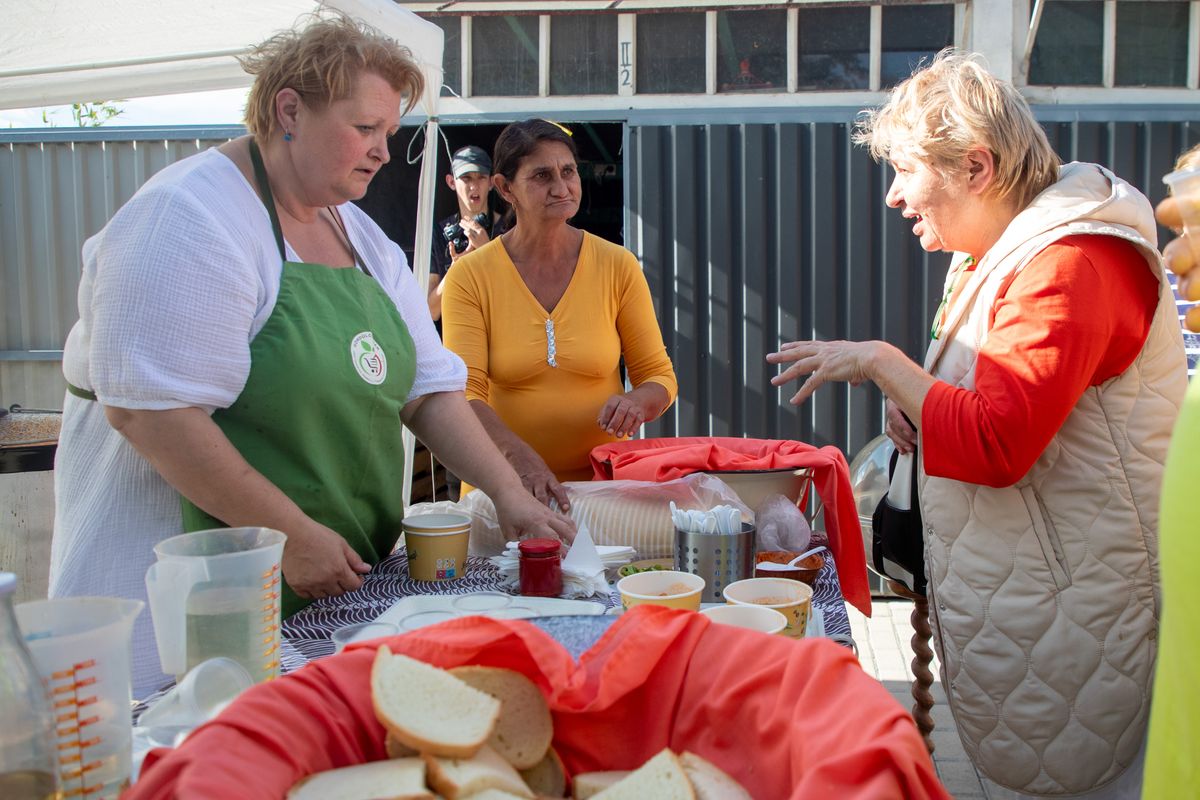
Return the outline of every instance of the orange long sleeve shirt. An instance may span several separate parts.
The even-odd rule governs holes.
[[[992,325],[978,356],[975,390],[966,390],[938,380],[927,394],[921,416],[924,467],[930,475],[995,487],[1010,486],[1027,472],[1058,431],[1087,388],[1100,385],[1126,370],[1143,348],[1159,297],[1159,284],[1140,253],[1130,242],[1111,236],[1080,235],[1063,238],[1042,251],[1000,291],[992,309]]]
[[[562,298],[550,313],[545,310],[526,286],[499,238],[458,261],[447,274],[443,296],[443,330],[446,345],[464,359],[468,370],[466,398],[486,402],[511,430],[540,454],[559,481],[590,480],[592,472],[588,456],[594,446],[616,440],[597,425],[600,410],[610,396],[624,391],[618,366],[623,356],[633,388],[650,381],[662,385],[673,403],[678,386],[655,314],[647,282],[634,255],[622,247],[585,233],[575,272]]]

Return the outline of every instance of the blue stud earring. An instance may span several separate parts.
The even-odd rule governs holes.
[[[285,131],[283,138],[284,142],[289,142],[293,141],[293,137],[291,133]]]

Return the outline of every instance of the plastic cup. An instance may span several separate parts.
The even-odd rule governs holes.
[[[788,623],[788,617],[773,608],[745,605],[727,604],[703,609],[699,611],[716,623],[754,630],[769,634],[783,633]]]
[[[189,671],[178,684],[142,713],[138,723],[142,727],[168,727],[191,728],[202,724],[210,719],[241,692],[253,685],[252,676],[235,660],[224,657],[216,657],[199,663]]]
[[[651,604],[696,611],[701,607],[701,595],[707,583],[703,577],[686,572],[662,570],[634,574],[621,579],[617,584],[623,610],[627,610],[634,605]]]
[[[779,611],[788,618],[788,624],[783,634],[792,638],[803,638],[811,611],[812,587],[802,582],[777,578],[752,578],[733,583],[726,587],[724,593],[727,604],[765,607]]]
[[[1200,169],[1195,168],[1174,171],[1164,176],[1163,181],[1169,188],[1170,193],[1175,199],[1183,224],[1185,234],[1189,243],[1194,263],[1200,263]]]
[[[471,522],[469,517],[459,514],[424,514],[406,517],[402,521],[410,574],[413,580],[424,581],[440,581],[457,579],[465,574]]]
[[[464,613],[472,614],[485,613],[512,606],[513,596],[499,592],[484,591],[454,597],[451,601],[452,607]]]
[[[398,634],[398,629],[396,625],[388,622],[368,622],[348,625],[339,628],[332,633],[331,639],[335,647],[335,653],[341,652],[351,641],[362,641]]]

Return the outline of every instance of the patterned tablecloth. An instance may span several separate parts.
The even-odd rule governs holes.
[[[406,551],[401,547],[372,570],[359,590],[337,597],[317,601],[283,622],[282,669],[286,672],[299,668],[310,660],[332,654],[334,649],[330,635],[341,626],[372,621],[403,597],[425,594],[455,595],[483,591],[504,591],[499,571],[484,558],[469,557],[465,577],[447,582],[425,582],[412,580],[409,576]],[[814,607],[821,610],[827,636],[851,645],[850,626],[833,559],[827,553],[826,564],[814,586]],[[611,595],[590,599],[610,608],[614,602]]]

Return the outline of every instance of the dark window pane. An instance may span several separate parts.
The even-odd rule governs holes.
[[[892,87],[910,76],[922,62],[928,63],[937,52],[953,44],[954,5],[924,5],[920,6],[884,6],[882,10],[882,21],[880,81],[883,88]]]
[[[1103,80],[1103,2],[1097,0],[1084,2],[1045,2],[1034,47],[1031,55],[1029,83],[1035,85],[1101,85]]]
[[[870,8],[865,7],[854,8],[801,9],[799,15],[798,88],[823,90],[844,89],[869,89]]]
[[[443,68],[444,72],[441,96],[449,96],[453,94],[461,94],[461,55],[462,51],[461,40],[461,18],[456,16],[428,16],[427,20],[439,26],[444,32]]]
[[[787,11],[730,11],[717,13],[717,79],[719,90],[725,92],[765,91],[776,92],[786,91],[786,37]]]
[[[617,15],[579,15],[551,16],[550,51],[550,93],[556,95],[613,94],[617,93]]]
[[[472,94],[480,96],[523,96],[538,95],[538,16],[473,16],[471,28],[472,56]]]
[[[666,93],[703,93],[705,89],[705,13],[651,13],[638,15],[636,22],[637,79],[636,90],[639,94]]]
[[[1133,86],[1186,86],[1189,8],[1188,2],[1117,2],[1115,80],[1116,85]]]

